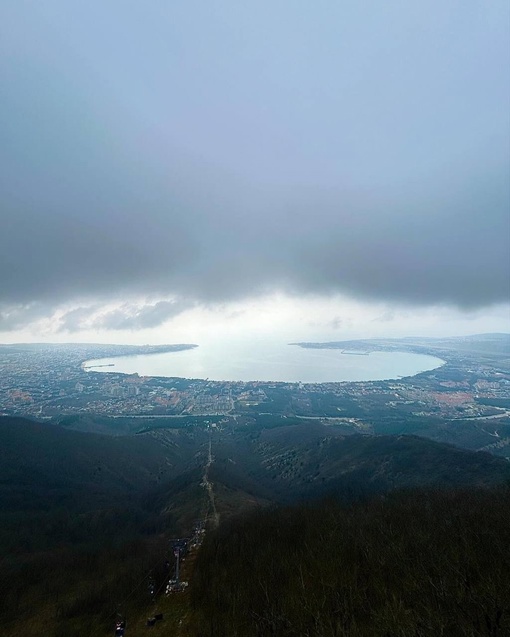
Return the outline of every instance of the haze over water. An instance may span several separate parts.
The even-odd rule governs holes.
[[[124,373],[129,374],[137,373],[141,375],[208,379],[218,381],[260,381],[307,382],[311,383],[328,382],[384,380],[413,375],[439,367],[444,362],[436,357],[404,352],[372,352],[367,355],[348,354],[336,349],[306,349],[298,346],[252,339],[248,341],[217,341],[207,343],[193,349],[169,353],[108,358],[85,362],[86,366],[113,365],[112,367],[96,367],[93,371]]]

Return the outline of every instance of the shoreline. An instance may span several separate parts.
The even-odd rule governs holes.
[[[149,378],[171,378],[222,383],[231,383],[235,382],[260,384],[283,383],[319,384],[388,381],[415,376],[444,366],[447,361],[431,353],[397,350],[385,351],[381,349],[369,351],[340,350],[340,348],[297,348],[287,357],[288,350],[273,346],[266,352],[257,344],[240,352],[235,350],[226,355],[226,348],[217,343],[215,349],[200,348],[200,358],[188,359],[168,357],[174,351],[129,355],[86,360],[82,364],[83,371],[115,375],[137,375]],[[160,360],[153,360],[157,353]],[[429,358],[428,365],[423,358]],[[320,357],[312,355],[319,353]]]

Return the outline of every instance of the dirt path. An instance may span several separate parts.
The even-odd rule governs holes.
[[[215,499],[213,487],[213,483],[209,479],[209,470],[211,465],[213,461],[212,450],[212,440],[210,435],[209,441],[208,452],[208,457],[207,462],[205,466],[203,478],[202,482],[203,486],[207,489],[210,505],[212,513],[212,521],[214,528],[217,528],[219,524],[219,515],[217,511],[215,503]]]

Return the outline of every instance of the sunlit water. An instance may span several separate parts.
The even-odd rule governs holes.
[[[86,361],[86,366],[113,365],[109,367],[98,367],[91,371],[124,373],[128,374],[137,373],[144,376],[157,376],[207,379],[219,381],[272,381],[317,383],[326,382],[384,380],[415,375],[420,372],[435,369],[445,362],[435,357],[404,352],[372,352],[367,355],[355,355],[332,349],[307,349],[294,345],[256,340],[239,342],[223,341],[206,343],[194,349],[160,354],[117,357]]]

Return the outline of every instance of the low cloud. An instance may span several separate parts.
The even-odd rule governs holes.
[[[42,319],[46,319],[51,317],[53,313],[53,307],[47,303],[37,302],[27,302],[29,303],[7,304],[0,306],[0,331],[12,331],[22,329]]]
[[[125,303],[118,307],[112,309],[104,310],[101,305],[81,306],[68,311],[60,317],[60,326],[59,331],[77,332],[83,330],[134,330],[156,328],[172,318],[193,307],[192,303],[181,300],[172,300],[170,301],[160,301],[152,304],[148,303],[141,304]]]
[[[394,321],[396,315],[395,312],[389,310],[373,319],[372,318],[372,322],[379,323],[385,323]]]
[[[329,326],[333,329],[339,329],[345,326],[345,324],[349,322],[347,320],[347,322],[343,319],[339,317],[336,317],[330,321]]]
[[[191,308],[191,304],[180,301],[161,301],[152,305],[135,306],[135,305],[126,304],[116,309],[101,315],[93,323],[92,327],[96,329],[119,330],[134,330],[152,328],[156,327],[186,310]]]
[[[93,305],[85,306],[80,306],[67,311],[59,318],[59,324],[58,331],[63,332],[75,332],[89,328],[94,315],[100,308],[101,306],[97,304]]]
[[[90,298],[98,307],[76,307],[59,318],[62,332],[83,329],[133,330],[156,326],[194,305],[217,305],[279,291],[293,295],[346,295],[356,299],[419,307],[441,305],[469,309],[507,302],[510,297],[510,229],[508,85],[500,70],[507,56],[508,36],[500,28],[506,11],[497,2],[468,14],[460,26],[448,3],[435,2],[433,11],[389,1],[370,21],[356,3],[340,3],[331,13],[319,8],[302,17],[289,2],[280,23],[261,7],[260,15],[218,8],[203,22],[184,7],[175,20],[164,7],[140,17],[133,7],[119,13],[94,0],[77,16],[61,1],[27,15],[15,2],[3,16],[1,80],[5,95],[0,131],[0,205],[3,213],[0,240],[0,330],[14,329]],[[127,35],[113,48],[108,23]],[[139,305],[134,298],[187,299]],[[113,302],[123,306],[109,312],[97,309]],[[450,24],[455,24],[455,38],[449,37]]]

